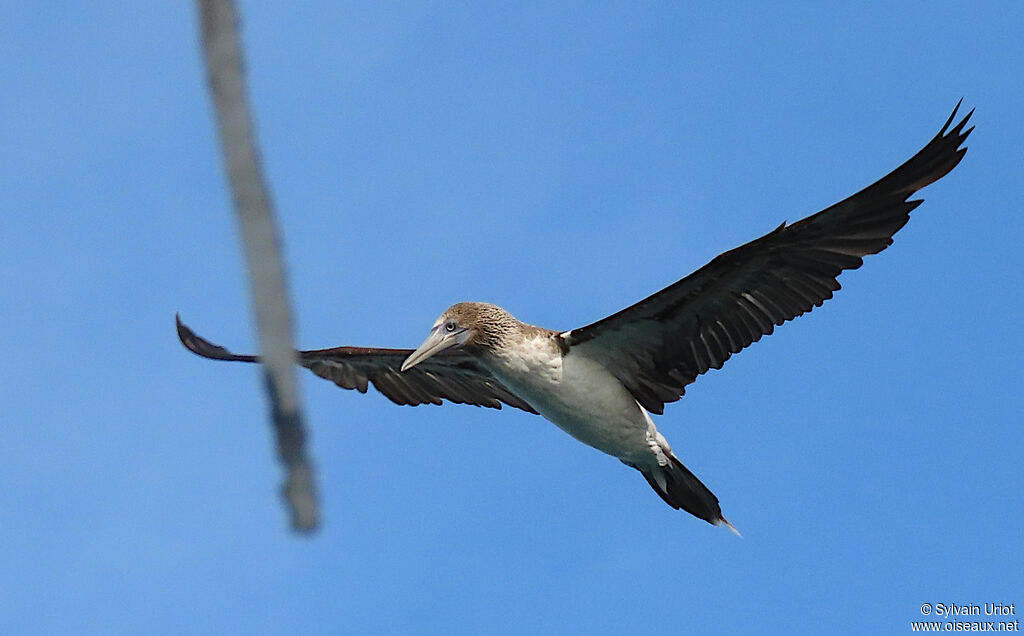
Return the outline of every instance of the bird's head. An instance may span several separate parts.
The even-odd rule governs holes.
[[[400,370],[404,371],[445,350],[464,348],[470,351],[477,351],[498,345],[509,331],[519,325],[517,320],[504,310],[492,304],[475,302],[462,302],[449,307],[435,322],[426,340],[404,361]]]

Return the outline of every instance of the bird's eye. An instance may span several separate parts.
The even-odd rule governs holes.
[[[455,330],[456,326],[454,321],[447,321],[444,326],[444,329],[448,332],[452,332]]]

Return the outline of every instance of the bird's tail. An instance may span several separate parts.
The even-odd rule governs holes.
[[[740,534],[733,525],[724,518],[717,498],[697,477],[678,460],[670,450],[666,454],[669,460],[668,465],[655,467],[643,466],[635,466],[651,486],[666,503],[675,509],[681,509],[714,525],[725,525],[736,534]]]

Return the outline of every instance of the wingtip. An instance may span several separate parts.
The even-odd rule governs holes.
[[[237,355],[222,347],[210,342],[199,336],[181,321],[180,314],[176,313],[175,319],[177,334],[182,344],[186,349],[199,356],[211,359],[230,361],[259,362],[259,357],[251,355]]]
[[[175,312],[175,321],[176,331],[179,339],[186,348],[193,350],[189,345],[190,336],[194,336],[190,328],[185,325],[182,320],[179,312]]]
[[[190,351],[200,356],[209,357],[204,353],[205,349],[201,345],[206,343],[200,338],[187,326],[183,323],[178,312],[175,312],[175,321],[177,334],[182,345]]]
[[[959,100],[940,131],[938,137],[945,137],[947,133],[960,135],[962,130],[976,110],[973,107],[951,130],[950,127],[955,120],[963,101],[963,96]],[[966,133],[962,133],[964,139],[970,131]]]

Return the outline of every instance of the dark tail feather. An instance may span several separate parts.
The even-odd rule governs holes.
[[[725,525],[739,536],[739,532],[722,515],[717,497],[689,470],[673,454],[669,453],[670,465],[653,469],[635,466],[659,496],[670,506],[675,509],[681,509],[714,525]]]

